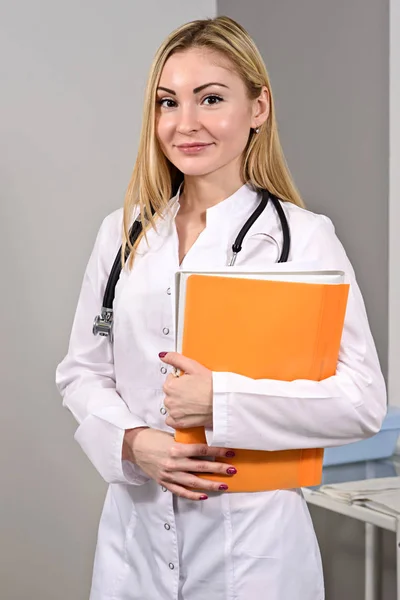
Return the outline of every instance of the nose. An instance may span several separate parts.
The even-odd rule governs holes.
[[[185,134],[187,135],[199,129],[200,125],[197,112],[196,107],[192,105],[184,105],[186,106],[181,106],[179,112],[178,110],[176,129],[178,133]]]

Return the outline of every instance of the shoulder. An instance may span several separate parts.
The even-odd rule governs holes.
[[[110,253],[114,255],[121,246],[123,237],[123,227],[124,209],[121,207],[107,215],[103,220],[98,231],[96,242],[96,245],[101,253],[106,255]],[[134,219],[137,213],[135,210]]]
[[[98,230],[92,251],[86,269],[86,274],[93,282],[97,282],[108,275],[122,242],[123,209],[119,208],[106,216],[102,221]]]
[[[291,239],[291,249],[292,260],[308,260],[318,262],[320,268],[331,269],[340,269],[349,272],[354,272],[352,268],[345,250],[341,242],[336,233],[335,227],[331,219],[326,215],[313,212],[289,202],[281,203],[289,224]]]
[[[117,241],[121,242],[122,238],[123,212],[123,208],[119,208],[106,216],[102,221],[99,230],[98,235],[105,240],[118,242]]]
[[[93,255],[97,257],[102,264],[104,264],[106,269],[109,269],[115,259],[117,253],[121,246],[123,238],[123,229],[124,209],[121,207],[108,214],[102,221],[99,227],[93,251]],[[136,208],[130,221],[131,225],[139,212],[139,208]]]
[[[325,215],[314,212],[306,208],[303,208],[291,202],[280,202],[284,210],[290,226],[292,226],[294,235],[296,231],[304,237],[304,234],[310,233],[311,234],[320,228],[324,230],[335,230],[334,226],[330,218]]]
[[[331,219],[326,215],[314,212],[308,209],[300,207],[290,202],[280,202],[283,208],[289,225],[293,245],[299,248],[309,243],[315,242],[320,239],[326,238],[337,239],[335,227]]]

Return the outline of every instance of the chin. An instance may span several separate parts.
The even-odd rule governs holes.
[[[190,165],[186,163],[180,163],[176,162],[175,165],[184,175],[191,176],[198,176],[198,177],[207,175],[221,168],[213,162],[212,164],[202,165],[198,164],[194,164]]]
[[[180,168],[180,171],[184,174],[182,175],[193,177],[203,177],[209,175],[217,170],[219,170],[214,167],[209,169],[204,170],[196,169]]]

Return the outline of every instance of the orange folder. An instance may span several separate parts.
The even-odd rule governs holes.
[[[183,319],[182,354],[197,361],[212,371],[232,372],[256,379],[272,379],[288,381],[303,379],[319,381],[335,374],[336,370],[349,290],[349,284],[312,283],[192,274],[187,276]],[[226,482],[229,486],[229,492],[244,492],[295,488],[320,484],[322,476],[323,449],[306,449],[275,451],[235,449],[236,456],[232,458],[218,458],[218,461],[234,465],[238,472],[233,476],[195,473],[200,477],[208,480]],[[176,431],[175,440],[181,443],[206,443],[204,427]]]

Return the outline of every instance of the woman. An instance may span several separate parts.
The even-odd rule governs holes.
[[[320,556],[309,512],[300,490],[228,494],[224,485],[196,477],[203,470],[224,474],[228,466],[217,457],[232,456],[235,448],[245,447],[267,451],[340,445],[370,436],[379,431],[386,409],[385,387],[362,299],[350,263],[329,219],[305,210],[286,167],[280,147],[268,75],[259,52],[243,28],[227,17],[187,23],[171,34],[158,51],[151,70],[147,89],[139,151],[124,207],[105,218],[87,266],[67,354],[57,371],[57,384],[66,405],[80,423],[75,437],[109,486],[99,530],[90,600],[259,600],[321,600],[324,596]],[[200,364],[174,353],[173,282],[176,270],[226,266],[234,237],[260,201],[256,189],[265,188],[279,197],[292,233],[290,257],[294,269],[305,263],[315,269],[343,269],[351,286],[337,373],[322,382],[254,380],[232,373],[213,373]],[[266,269],[276,261],[276,246],[268,241],[273,237],[281,246],[282,232],[276,212],[270,204],[253,227],[235,264]],[[131,250],[118,281],[114,304],[114,342],[91,334],[91,322],[99,310],[110,269],[121,242]],[[207,426],[211,446],[175,444],[173,435],[176,427]],[[145,230],[132,249],[128,237],[130,226],[140,211]],[[186,372],[182,378],[173,377],[174,367]],[[198,460],[200,454],[215,458],[214,462]]]

